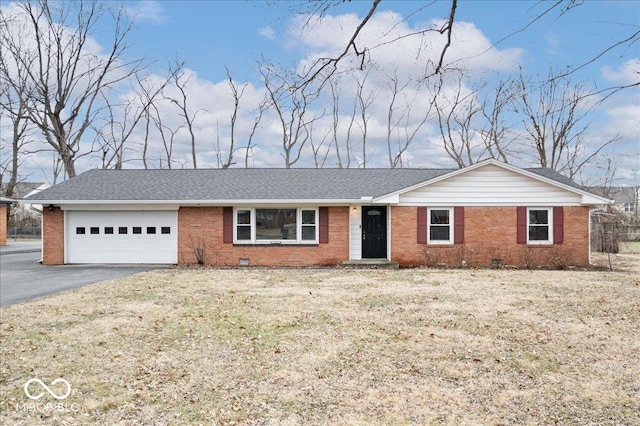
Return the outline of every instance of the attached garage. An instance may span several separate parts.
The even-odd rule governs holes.
[[[177,211],[73,211],[65,211],[65,263],[91,263],[172,264],[177,263]]]

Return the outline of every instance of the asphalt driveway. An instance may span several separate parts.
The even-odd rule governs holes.
[[[107,280],[116,279],[149,270],[163,268],[164,266],[119,265],[115,266],[93,265],[76,265],[46,266],[39,263],[41,256],[40,251],[15,250],[11,251],[5,249],[0,256],[0,306],[7,306],[35,299],[44,296],[72,289]]]

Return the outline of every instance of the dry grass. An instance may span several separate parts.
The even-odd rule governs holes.
[[[1,310],[0,424],[101,424],[105,425],[164,424],[557,424],[640,424],[640,255],[622,254],[613,258],[625,270],[617,271],[388,270],[176,269],[157,271],[96,285]],[[34,376],[48,383],[61,376],[72,384],[72,394],[55,410],[51,404],[59,402],[46,393],[31,412],[22,386]],[[32,394],[43,390],[32,384]]]

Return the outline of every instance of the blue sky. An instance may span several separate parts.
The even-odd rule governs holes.
[[[285,63],[297,61],[306,51],[291,44],[292,36],[287,33],[299,2],[280,1],[254,2],[241,0],[231,1],[164,1],[159,2],[145,1],[138,6],[140,13],[135,33],[135,50],[145,52],[151,58],[180,58],[201,77],[213,81],[225,79],[225,65],[240,79],[246,74],[248,80],[254,75],[255,61],[262,56]],[[493,43],[500,41],[499,48],[517,47],[526,49],[523,66],[538,69],[545,73],[548,64],[566,65],[582,63],[611,44],[637,31],[640,24],[640,1],[588,1],[560,16],[556,10],[524,30],[524,26],[549,6],[537,1],[481,1],[460,1],[455,20],[474,23]],[[378,12],[392,10],[406,16],[427,2],[386,0],[379,5]],[[446,16],[449,2],[440,2],[409,18],[410,23]],[[371,5],[370,1],[358,0],[331,9],[335,13],[356,13],[362,18]],[[613,52],[597,65],[606,63],[616,68],[625,57],[637,57],[639,47],[635,45],[635,52]]]
[[[322,37],[330,38],[333,24],[326,19],[319,27],[327,26],[326,33],[314,30],[315,41],[306,40],[300,25],[296,24],[296,13],[309,7],[304,2],[194,1],[140,2],[137,7],[145,9],[137,23],[137,48],[154,58],[179,58],[203,80],[216,83],[225,80],[227,66],[235,80],[260,85],[256,62],[262,58],[287,66],[292,66],[317,51],[331,50],[325,45],[317,46]],[[499,50],[512,51],[518,56],[510,66],[510,72],[520,66],[525,73],[546,76],[551,65],[561,69],[583,65],[611,45],[630,36],[640,28],[640,1],[588,1],[569,10],[557,8],[536,20],[549,6],[549,2],[527,1],[459,1],[455,22],[469,24]],[[575,73],[575,81],[593,82],[600,88],[629,83],[629,63],[633,64],[637,74],[640,55],[638,43],[623,49],[615,49]],[[410,28],[447,16],[450,2],[387,1],[381,1],[376,14],[392,11],[400,15]],[[625,185],[637,180],[640,160],[638,143],[640,127],[623,130],[622,140],[610,154],[619,159],[617,177]],[[604,105],[594,121],[603,127],[626,127],[635,113],[626,108],[631,103],[640,114],[638,90],[611,99],[610,106]],[[329,15],[355,14],[361,19],[371,6],[371,1],[353,1],[343,3],[329,11]],[[612,123],[611,110],[620,114],[620,109],[628,112],[618,123]],[[422,163],[414,158],[413,166],[439,166],[433,163]],[[450,159],[437,155],[441,163]],[[278,165],[266,162],[265,166]]]
[[[299,69],[319,55],[333,55],[344,47],[355,26],[371,7],[371,1],[360,0],[341,3],[330,10],[322,21],[313,20],[307,25],[299,13],[310,8],[305,1],[125,1],[123,2],[136,21],[129,39],[131,57],[143,57],[155,61],[149,70],[160,75],[169,60],[184,61],[190,107],[197,116],[195,123],[200,167],[216,167],[216,156],[223,154],[228,139],[231,102],[225,67],[229,70],[236,84],[245,88],[236,130],[239,141],[247,139],[255,118],[255,108],[264,94],[257,63],[262,60],[290,69]],[[523,73],[545,77],[551,65],[561,70],[586,65],[571,75],[574,82],[580,81],[598,89],[637,82],[640,78],[640,48],[637,35],[634,43],[611,49],[591,64],[586,63],[614,44],[635,34],[640,28],[640,1],[585,1],[565,11],[568,2],[538,19],[551,2],[525,1],[462,1],[458,2],[453,42],[446,59],[464,66],[469,76],[460,86],[467,91],[483,83]],[[591,118],[592,122],[584,150],[613,138],[619,139],[587,174],[585,183],[598,182],[607,159],[612,159],[618,184],[640,185],[640,90],[636,87],[606,99]],[[399,70],[407,77],[420,75],[421,68],[442,40],[430,35],[420,51],[416,50],[417,36],[371,50],[375,71],[369,81],[371,93],[379,94],[372,108],[368,167],[388,167],[383,138],[388,97],[383,76]],[[449,2],[383,0],[358,42],[360,46],[375,46],[392,25],[394,37],[435,24],[448,15]],[[450,167],[456,164],[443,151],[437,124],[431,119],[419,129],[418,140],[405,154],[402,165],[412,167]],[[283,167],[279,147],[281,139],[274,114],[265,114],[258,130],[249,165],[255,167]],[[174,167],[189,167],[190,144],[177,112],[168,105],[158,107],[165,116],[165,124],[176,132],[173,155]],[[25,160],[24,173],[50,180],[50,155],[44,154]],[[413,106],[412,114],[429,107],[425,94],[410,85],[403,95]],[[342,136],[345,128],[353,92],[353,80],[343,80]],[[139,128],[134,134],[127,167],[141,167],[138,149],[143,132]],[[163,148],[155,134],[156,146],[150,147],[156,167],[165,167]],[[79,162],[78,171],[100,166],[100,157],[85,155]],[[110,35],[108,30],[94,35],[98,44],[107,45]],[[313,167],[314,163],[307,152],[296,166]],[[525,154],[514,163],[521,166],[535,166]],[[324,166],[335,167],[338,160],[330,153]],[[516,123],[511,130],[522,133],[524,129]],[[354,167],[361,161],[354,150]],[[237,166],[245,165],[237,152]],[[320,119],[318,127],[331,124]],[[406,124],[416,129],[416,121]],[[132,94],[124,92],[119,95],[124,98]]]

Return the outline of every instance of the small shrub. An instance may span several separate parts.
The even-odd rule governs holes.
[[[193,251],[196,261],[198,265],[204,265],[206,258],[206,246],[203,238],[197,239],[197,240],[190,234],[190,239],[192,246]]]
[[[425,248],[424,253],[424,262],[425,266],[432,268],[437,267],[439,264],[439,252],[440,251],[427,248]]]
[[[523,267],[527,269],[532,269],[536,267],[535,258],[534,252],[531,247],[522,246],[519,250],[519,258]]]
[[[562,251],[559,245],[555,245],[552,252],[549,255],[549,265],[556,269],[561,270],[567,269],[572,263],[572,252],[568,250]]]

